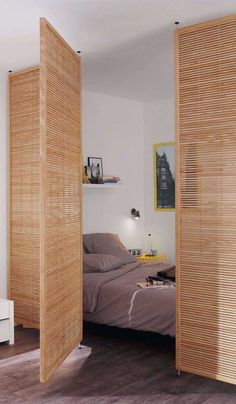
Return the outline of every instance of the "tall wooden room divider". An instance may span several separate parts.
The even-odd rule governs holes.
[[[176,33],[177,114],[177,289],[177,369],[236,384],[236,15],[232,16],[180,29]]]
[[[80,114],[80,58],[59,35],[45,19],[41,19],[40,30],[40,45],[41,51],[40,66],[11,74],[9,78],[10,136],[10,163],[9,268],[9,297],[15,301],[15,322],[40,328],[40,381],[46,381],[82,338],[82,226],[81,222],[82,204],[82,172]]]
[[[39,68],[33,68],[9,75],[9,83],[10,131],[9,135],[10,157],[10,174],[9,227],[9,277],[8,281],[9,289],[9,297],[14,301],[15,319],[17,323],[39,328],[40,306],[40,195],[40,147],[39,83]]]

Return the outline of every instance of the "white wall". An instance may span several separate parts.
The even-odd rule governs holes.
[[[14,25],[14,29],[10,28],[9,35],[1,37],[0,46],[1,59],[0,64],[0,109],[1,113],[0,118],[0,297],[7,297],[7,206],[7,180],[8,176],[7,169],[7,118],[8,93],[7,89],[8,81],[8,70],[16,71],[31,66],[36,66],[39,61],[39,35],[38,28],[39,16],[44,14],[39,9],[35,9],[36,16],[26,13],[19,8],[19,4],[15,4],[12,10],[12,16],[11,20],[5,17],[4,10],[2,13],[2,8],[3,4],[1,4],[1,16],[5,23],[1,25],[1,30],[5,27],[9,27]],[[19,24],[14,21],[14,12],[18,17]],[[23,32],[19,32],[20,26]],[[21,17],[19,18],[20,13]]]
[[[2,56],[0,63],[0,109],[1,113],[0,118],[0,297],[7,297],[7,210],[7,180],[8,176],[7,169],[7,162],[8,158],[7,153],[7,130],[8,122],[7,118],[8,110],[7,106],[8,104],[8,70],[17,71],[28,67],[35,66],[39,63],[39,33],[24,35],[12,34],[4,40],[0,40],[0,52]],[[38,16],[35,20],[33,17],[22,15],[21,21],[22,27],[29,27],[29,23],[36,27],[37,31],[38,23]],[[19,11],[16,7],[15,12]]]
[[[144,187],[143,138],[143,118],[142,103],[85,91],[83,95],[83,152],[85,163],[88,156],[99,156],[103,157],[104,170],[106,174],[112,174],[120,176],[124,184],[114,189],[84,189],[84,232],[117,232],[128,248],[138,248],[142,246],[142,241],[144,222]],[[2,84],[0,101],[1,113],[0,162],[0,182],[1,186],[0,203],[0,296],[7,296],[7,101],[7,75],[1,75]],[[136,221],[130,217],[130,210],[134,207],[141,211],[141,221]]]
[[[128,248],[135,248],[144,247],[147,234],[151,232],[153,239],[153,247],[166,254],[171,262],[175,262],[175,249],[174,212],[155,212],[153,206],[153,144],[158,142],[174,140],[174,101],[170,99],[163,100],[153,103],[142,104],[138,102],[87,91],[83,91],[83,149],[84,161],[86,165],[88,156],[99,156],[103,157],[104,170],[105,174],[119,175],[122,179],[124,184],[114,189],[84,189],[84,233],[95,232],[117,232]],[[1,187],[0,202],[0,296],[7,296],[7,101],[7,74],[1,74],[1,95],[0,99],[1,117],[0,126],[2,134],[0,138],[0,183]],[[134,207],[140,210],[142,220],[134,221],[130,216],[130,210]]]
[[[143,104],[144,136],[144,175],[145,183],[144,187],[145,203],[144,213],[145,221],[144,228],[145,238],[148,233],[152,233],[153,245],[160,252],[165,253],[171,263],[175,263],[175,212],[162,212],[154,211],[154,181],[153,158],[153,144],[158,143],[171,141],[175,141],[175,124],[174,101],[174,97],[172,98],[159,100],[155,102]]]
[[[143,111],[141,103],[92,92],[86,90],[83,94],[83,149],[84,163],[87,164],[87,156],[97,156],[103,158],[104,174],[121,176],[123,184],[115,189],[84,189],[84,233],[97,232],[116,232],[128,248],[140,248],[142,243],[144,220],[144,173],[143,150]],[[131,218],[130,213],[131,208],[139,209],[141,214],[141,220],[137,221]]]

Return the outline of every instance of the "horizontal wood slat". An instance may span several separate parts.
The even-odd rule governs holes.
[[[176,37],[177,117],[177,185],[176,209],[177,253],[177,368],[183,370],[236,384],[236,208],[236,55],[236,16],[177,30]]]
[[[39,168],[40,164],[39,153],[39,68],[34,68],[9,75],[9,137],[10,177],[9,188],[10,194],[9,209],[9,297],[14,301],[15,317],[15,322],[39,327],[39,299],[40,285],[39,281],[40,237],[40,206],[39,197],[40,193]]]

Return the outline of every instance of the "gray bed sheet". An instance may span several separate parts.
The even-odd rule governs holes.
[[[163,289],[159,288],[145,289],[139,288],[136,283],[144,280],[149,275],[156,275],[157,271],[167,269],[169,265],[160,263],[150,264],[137,262],[137,263],[128,264],[106,273],[84,273],[84,319],[92,322],[125,328],[129,328],[139,330],[156,332],[165,335],[175,336],[175,288],[167,288]]]

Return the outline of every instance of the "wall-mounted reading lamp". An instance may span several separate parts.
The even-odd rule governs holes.
[[[134,208],[131,209],[131,214],[133,218],[134,219],[139,220],[140,218],[140,214],[139,210],[137,210]]]

